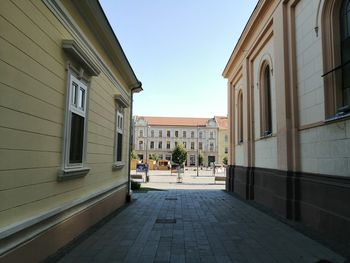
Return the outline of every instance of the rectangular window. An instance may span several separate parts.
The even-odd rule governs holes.
[[[177,131],[175,131],[175,137],[178,138],[179,134],[179,132]]]
[[[202,142],[199,142],[198,145],[199,150],[202,150],[203,149],[203,145]]]
[[[162,138],[162,130],[159,130],[159,137]]]
[[[139,150],[143,150],[144,146],[143,145],[143,141],[139,141]]]
[[[191,142],[191,150],[194,150],[195,146],[195,143],[193,142]]]
[[[124,112],[122,108],[118,106],[116,115],[117,117],[116,122],[116,126],[115,149],[115,162],[121,162],[122,160],[122,150],[123,146],[124,120]]]
[[[191,131],[191,138],[194,138],[194,131]]]
[[[161,141],[159,142],[158,143],[158,149],[162,149],[162,141]]]
[[[169,149],[170,149],[170,141],[167,141],[166,144],[166,148]]]
[[[183,138],[186,138],[186,131],[183,131]]]
[[[167,130],[167,137],[170,138],[171,134],[170,135],[170,130]]]
[[[214,147],[213,143],[210,143],[210,151],[213,151],[214,149]]]
[[[183,146],[186,150],[187,144],[186,142],[183,142]]]
[[[154,141],[151,141],[150,144],[150,149],[154,149]]]
[[[154,130],[151,130],[151,137],[154,137]]]
[[[85,151],[86,122],[86,108],[87,86],[81,81],[72,75],[70,75],[69,99],[68,112],[66,122],[67,122],[66,126],[67,128],[66,133],[67,141],[66,139],[65,162],[65,169],[83,167]]]
[[[178,143],[179,142],[175,142],[175,147],[177,147]]]
[[[213,136],[213,132],[210,132],[210,139],[211,139],[215,138]]]
[[[225,147],[225,152],[227,155],[228,151],[228,147]]]
[[[199,133],[199,139],[202,139],[203,135],[201,131]]]
[[[143,137],[143,130],[140,130],[140,137]]]

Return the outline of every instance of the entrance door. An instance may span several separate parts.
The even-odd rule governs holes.
[[[208,166],[211,166],[213,162],[214,164],[215,162],[215,156],[208,156]]]
[[[190,166],[195,166],[196,162],[195,164],[195,155],[190,155]]]

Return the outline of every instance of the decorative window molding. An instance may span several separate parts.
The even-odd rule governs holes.
[[[125,143],[125,108],[129,107],[129,104],[127,100],[121,95],[115,95],[114,98],[115,98],[116,106],[115,130],[114,149],[114,153],[113,168],[116,169],[120,169],[124,167],[125,165],[125,160],[123,160],[123,150]]]
[[[350,39],[350,32],[344,29],[349,27],[349,13],[347,12],[349,7],[349,0],[340,1],[336,0],[331,0],[329,1],[325,1],[322,13],[322,34],[323,56],[323,68],[324,72],[322,76],[324,81],[325,107],[326,120],[340,119],[344,116],[348,115],[350,111],[350,89],[349,85],[350,59],[347,55],[350,51],[348,47]]]
[[[93,62],[89,64],[96,66],[99,71],[103,72],[121,94],[125,97],[130,98],[130,96],[126,90],[123,87],[118,79],[114,75],[107,64],[103,61],[101,57],[95,49],[91,43],[83,32],[70,14],[68,10],[63,5],[61,0],[42,0],[43,2],[48,8],[64,26],[73,37],[79,47],[85,58],[88,58],[88,61]]]
[[[243,116],[243,93],[241,89],[238,94],[238,101],[237,105],[238,109],[237,108],[238,120],[237,126],[238,130],[237,135],[238,135],[237,140],[238,140],[238,144],[242,144],[243,142]]]
[[[83,51],[78,45],[76,41],[72,40],[63,40],[62,43],[62,48],[72,57],[73,57],[90,76],[98,76],[101,72],[98,67]]]
[[[270,65],[266,60],[262,65],[260,71],[260,87],[259,91],[260,95],[260,136],[263,137],[267,137],[272,135],[272,116],[271,85],[271,69]]]

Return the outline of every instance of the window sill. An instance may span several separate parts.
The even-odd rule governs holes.
[[[340,120],[349,119],[350,117],[350,113],[347,113],[343,115],[335,115],[330,117],[325,120],[325,123],[335,122]]]
[[[62,169],[59,173],[57,179],[58,181],[62,181],[67,180],[78,178],[86,176],[89,173],[90,169],[91,168],[85,167],[81,168],[69,169]]]
[[[268,133],[270,134],[262,135],[260,136],[260,140],[267,139],[273,137],[273,134],[272,133]]]
[[[112,166],[113,171],[114,170],[118,170],[122,169],[125,165],[125,163],[123,162],[116,162],[118,163],[114,163]]]

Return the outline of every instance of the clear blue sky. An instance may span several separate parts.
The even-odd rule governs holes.
[[[138,78],[143,84],[144,91],[134,96],[134,115],[158,116],[199,117],[211,117],[215,115],[227,115],[227,87],[226,81],[221,74],[256,4],[258,0],[99,0],[118,39],[132,67]]]

